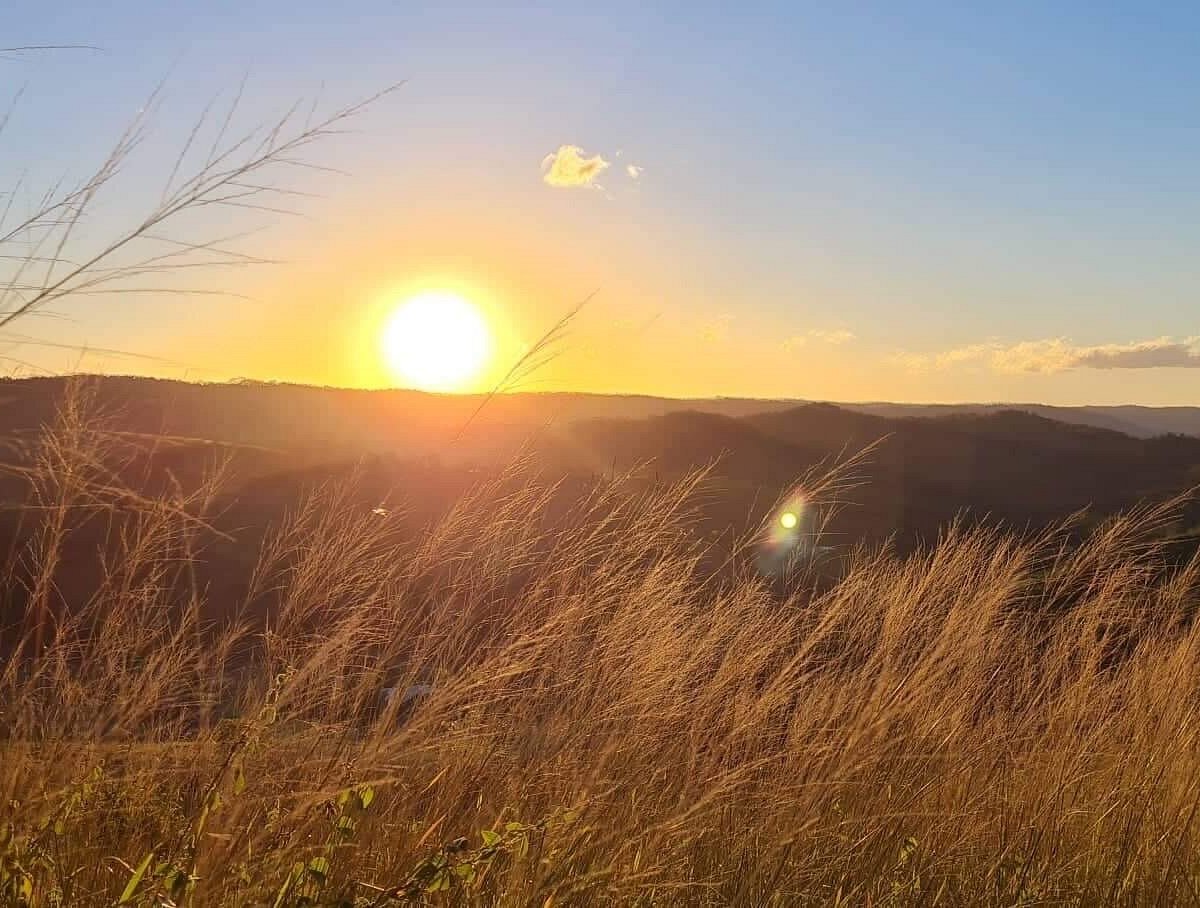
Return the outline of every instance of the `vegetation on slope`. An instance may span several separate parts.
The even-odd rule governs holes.
[[[732,904],[1028,904],[1054,902],[1169,904],[1194,901],[1200,873],[1195,810],[1200,802],[1200,632],[1193,620],[1200,589],[1200,560],[1170,569],[1154,541],[1169,513],[1150,509],[1110,523],[1074,546],[1065,527],[1031,539],[960,526],[907,558],[883,549],[854,551],[838,584],[822,585],[801,570],[782,601],[752,570],[754,542],[718,572],[707,570],[702,537],[686,532],[691,504],[706,493],[703,474],[657,491],[615,480],[575,489],[569,507],[551,507],[556,492],[514,469],[484,479],[423,532],[399,532],[404,498],[365,510],[340,486],[300,502],[251,552],[255,582],[227,621],[207,621],[209,589],[190,568],[213,541],[213,483],[143,495],[98,466],[115,440],[68,410],[25,476],[39,495],[27,541],[8,558],[7,584],[23,583],[30,608],[4,616],[20,642],[0,674],[1,893],[9,905]],[[73,536],[94,523],[105,527],[106,560],[86,603],[68,612],[59,594]],[[427,696],[381,700],[383,688],[429,690]]]

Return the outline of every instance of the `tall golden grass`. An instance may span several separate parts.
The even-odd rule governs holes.
[[[114,442],[77,406],[65,410],[24,469],[36,496],[23,513],[26,544],[9,559],[5,584],[27,603],[0,679],[0,884],[3,904],[51,905],[734,904],[1182,904],[1198,900],[1200,854],[1195,837],[1200,790],[1200,631],[1192,621],[1200,592],[1200,561],[1167,571],[1153,540],[1167,510],[1150,508],[1113,521],[1076,546],[1063,526],[1034,538],[959,526],[911,558],[868,549],[849,552],[836,584],[799,574],[782,599],[737,556],[714,573],[700,534],[689,532],[690,503],[705,492],[704,473],[655,491],[612,480],[570,494],[540,482],[523,464],[486,479],[421,534],[399,533],[405,490],[379,514],[359,507],[344,487],[315,490],[255,550],[254,584],[242,603],[212,603],[190,567],[210,543],[218,481],[149,498],[113,477]],[[87,524],[104,526],[104,561],[88,600],[67,611],[58,586],[77,566],[64,553]],[[429,685],[429,696],[381,706],[381,688]]]

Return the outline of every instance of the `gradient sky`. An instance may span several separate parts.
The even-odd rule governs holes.
[[[70,319],[31,321],[20,330],[57,342],[160,356],[169,364],[21,344],[7,351],[39,368],[148,372],[208,380],[242,376],[345,385],[386,384],[374,338],[389,304],[420,286],[457,288],[480,303],[503,332],[506,356],[532,340],[583,297],[597,292],[556,359],[531,387],[704,396],[718,394],[856,400],[1200,404],[1200,57],[1200,4],[1009,3],[982,10],[951,2],[870,3],[480,4],[351,1],[28,3],[6,5],[4,45],[89,43],[102,50],[10,55],[0,60],[0,90],[8,97],[25,87],[0,145],[0,174],[40,187],[95,164],[156,85],[165,83],[150,136],[86,229],[98,235],[146,203],[145,186],[160,185],[199,110],[214,96],[229,97],[248,73],[243,126],[318,94],[335,106],[402,79],[407,84],[312,158],[350,174],[305,174],[296,187],[322,193],[244,247],[290,264],[199,278],[252,299],[205,296],[89,297],[56,309]],[[585,186],[549,185],[541,165],[564,145],[610,164]],[[196,228],[235,231],[242,223],[233,212]]]

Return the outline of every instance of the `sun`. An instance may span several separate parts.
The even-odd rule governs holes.
[[[487,322],[477,307],[459,295],[449,292],[433,291],[419,294],[401,303],[388,319],[382,335],[383,355],[396,380],[408,386],[431,391],[462,391],[478,379],[492,354],[492,335]]]

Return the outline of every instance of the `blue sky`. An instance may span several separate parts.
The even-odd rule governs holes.
[[[61,307],[74,321],[37,327],[77,342],[161,355],[196,366],[196,376],[248,374],[337,383],[371,383],[357,364],[373,295],[433,272],[487,287],[516,338],[535,336],[577,297],[600,290],[571,347],[545,381],[559,386],[686,395],[747,394],[846,399],[1200,403],[1197,296],[1200,285],[1200,60],[1194,53],[1200,10],[1196,4],[1009,4],[982,11],[963,4],[715,4],[195,3],[17,3],[6,12],[6,44],[87,43],[103,51],[30,54],[0,60],[0,91],[26,89],[0,145],[0,167],[45,182],[95,162],[156,83],[166,87],[139,173],[160,174],[203,103],[250,73],[244,117],[263,116],[318,92],[336,104],[403,78],[406,86],[321,157],[353,174],[329,179],[303,222],[280,224],[264,243],[300,264],[246,281],[258,301],[250,310],[225,301],[118,299]],[[550,187],[541,179],[541,160],[565,144],[609,162],[592,186]],[[27,350],[21,356],[52,368],[68,368],[65,351]],[[118,198],[92,229],[122,214]],[[92,366],[130,371],[130,361],[99,362]]]

